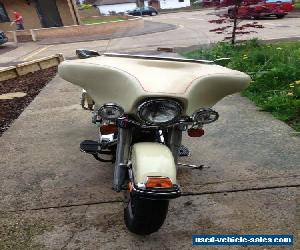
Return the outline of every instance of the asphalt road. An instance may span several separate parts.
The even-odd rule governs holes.
[[[79,152],[79,143],[85,139],[93,139],[96,134],[96,127],[92,125],[90,112],[82,110],[79,104],[81,90],[57,77],[45,88],[0,139],[0,249],[197,249],[191,246],[191,234],[292,234],[299,239],[300,209],[299,193],[300,179],[300,160],[299,156],[300,138],[293,135],[293,130],[285,124],[276,120],[268,113],[260,112],[248,99],[235,95],[226,98],[214,107],[220,114],[220,121],[205,127],[206,135],[200,139],[191,139],[184,136],[184,142],[192,151],[191,157],[181,159],[182,162],[204,164],[210,167],[202,170],[179,169],[178,179],[186,195],[171,202],[169,214],[164,225],[160,231],[150,236],[142,237],[128,233],[124,225],[122,212],[123,208],[122,197],[111,190],[112,176],[112,165],[99,163],[90,156]],[[147,35],[135,39],[141,42],[140,47],[133,47],[139,51],[146,50],[148,45],[156,41],[149,50],[165,44],[156,39],[165,39],[175,46],[192,45],[192,37],[199,38],[183,27],[176,32],[184,32],[186,39],[170,40],[176,31]],[[75,47],[85,45],[94,48],[105,41],[96,41],[87,43],[56,45],[43,50],[36,54],[32,58],[54,52],[64,52],[66,56],[71,56]],[[171,18],[180,15],[187,18],[187,13],[162,15],[154,18],[168,22],[202,23],[202,21]],[[124,41],[123,46],[129,48],[133,38],[116,39],[114,44]],[[281,247],[243,247],[242,249],[292,249]],[[226,247],[226,249],[241,249],[240,247]],[[199,17],[202,13],[188,13]],[[282,19],[273,22],[285,22],[289,20]],[[212,247],[208,249],[225,249],[225,248]]]

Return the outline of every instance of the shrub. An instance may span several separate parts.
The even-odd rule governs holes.
[[[227,66],[231,68],[245,72],[251,76],[252,80],[250,86],[241,94],[246,96],[256,103],[262,110],[270,112],[277,118],[288,123],[298,131],[300,131],[300,42],[293,42],[273,44],[265,44],[261,43],[257,40],[252,40],[242,44],[236,45],[234,47],[227,43],[218,43],[210,47],[186,53],[184,55],[190,58],[200,59],[206,59],[213,60],[222,57],[230,57],[231,59]]]

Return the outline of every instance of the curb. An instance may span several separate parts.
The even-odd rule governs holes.
[[[184,47],[178,47],[168,48],[166,49],[171,50],[175,53],[182,53],[191,51],[203,48],[204,47],[210,46],[215,44],[219,42],[218,41],[207,44],[201,44]],[[299,36],[296,36],[292,37],[285,37],[270,39],[260,39],[259,41],[263,43],[272,43],[285,42],[296,41],[300,41],[300,37]],[[239,43],[244,42],[249,40],[238,40],[235,42]]]
[[[59,65],[63,60],[64,62],[64,58],[62,54],[57,54],[55,55],[54,55],[35,60],[18,64],[16,66],[12,66],[2,69],[0,69],[0,82],[3,81],[15,78],[31,73],[41,70],[53,67]]]
[[[40,41],[44,39],[54,38],[75,37],[78,35],[82,36],[90,34],[100,34],[101,32],[105,35],[110,34],[114,34],[115,31],[124,28],[136,28],[144,25],[144,19],[140,17],[133,16],[129,16],[130,18],[122,20],[106,22],[106,23],[83,24],[79,25],[73,25],[58,27],[43,28],[35,29],[31,29],[19,31],[5,31],[9,39],[9,41],[17,43],[18,42],[36,42]]]
[[[174,13],[189,12],[197,12],[207,10],[207,8],[198,8],[200,9],[195,9],[183,10],[173,11],[163,12],[159,12],[159,15],[169,14]]]
[[[37,44],[46,45],[61,44],[76,43],[92,41],[101,40],[109,40],[117,38],[121,38],[139,36],[156,33],[163,32],[171,30],[175,30],[179,27],[176,25],[163,23],[150,21],[145,20],[145,21],[144,25],[146,25],[145,23],[149,23],[149,22],[157,24],[162,24],[165,26],[164,28],[142,31],[140,33],[134,34],[124,34],[124,36],[112,35],[114,36],[93,36],[81,38],[82,37],[73,37],[72,40],[68,40],[62,41],[63,40],[57,41],[46,39],[39,41],[37,41]]]

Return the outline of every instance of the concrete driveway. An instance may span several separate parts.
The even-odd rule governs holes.
[[[206,136],[200,139],[190,139],[185,136],[184,143],[192,149],[192,156],[181,161],[209,165],[204,170],[191,170],[180,168],[179,179],[184,191],[184,196],[171,202],[169,215],[162,229],[158,232],[146,237],[136,236],[127,231],[123,222],[123,208],[122,197],[111,190],[112,176],[112,165],[99,163],[91,157],[79,152],[79,142],[85,139],[93,139],[96,134],[96,129],[90,122],[90,112],[82,110],[79,104],[80,90],[57,77],[45,88],[0,139],[1,158],[0,163],[0,249],[187,249],[191,249],[191,234],[223,234],[227,233],[254,234],[293,234],[297,237],[299,222],[299,188],[300,184],[299,157],[300,138],[292,136],[292,129],[283,123],[275,120],[268,114],[261,112],[248,100],[237,95],[227,97],[214,108],[221,113],[220,120],[206,129]],[[252,247],[244,247],[243,249],[257,249]],[[263,249],[285,249],[276,247]],[[235,247],[225,249],[241,249]]]

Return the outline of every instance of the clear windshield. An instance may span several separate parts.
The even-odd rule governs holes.
[[[196,47],[201,45],[206,46],[215,41],[220,39],[217,35],[210,32],[207,28],[209,25],[209,20],[212,19],[212,15],[208,15],[206,10],[204,13],[198,11],[196,12],[191,12],[171,13],[165,14],[151,7],[147,7],[143,8],[136,8],[128,11],[137,16],[129,16],[129,21],[123,21],[131,24],[129,25],[120,25],[113,33],[110,40],[102,41],[107,44],[96,49],[101,53],[113,53],[136,54],[154,55],[163,56],[178,56],[178,53],[188,48]],[[143,16],[140,16],[140,11],[144,11]],[[121,15],[119,19],[123,19]]]

